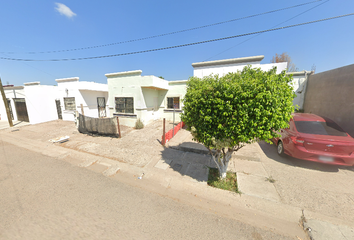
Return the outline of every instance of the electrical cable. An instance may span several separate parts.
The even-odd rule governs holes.
[[[223,51],[218,53],[218,54],[212,56],[205,60],[203,61],[208,61],[213,58],[223,53],[228,51],[233,48],[242,44],[252,39],[257,37],[263,33],[260,33],[247,39],[227,49]],[[273,26],[272,28],[274,28],[291,20],[305,13],[310,11],[315,8],[319,7],[319,6],[328,2],[330,0],[326,0],[326,1],[319,4],[305,11],[298,14],[293,17],[289,18],[289,19],[278,24]]]
[[[250,18],[268,14],[277,12],[306,5],[321,1],[323,0],[316,0],[314,1],[308,2],[284,8],[269,11],[248,16],[229,20],[215,23],[201,26],[182,30],[167,33],[146,37],[135,39],[118,42],[107,44],[98,45],[94,46],[78,48],[63,50],[46,51],[36,52],[26,52],[22,53],[10,52],[0,52],[0,53],[11,54],[33,54],[54,53],[65,52],[91,49],[116,45],[127,43],[135,42],[149,39],[161,37],[175,34],[190,31],[209,27],[223,24]]]
[[[42,72],[52,77],[56,78],[57,77],[41,69],[37,68],[22,61],[22,62],[24,65],[28,65],[27,66]],[[8,57],[10,57],[6,54],[2,54],[4,55]]]
[[[282,27],[275,28],[248,33],[231,36],[220,38],[202,41],[191,43],[184,44],[172,46],[146,50],[132,52],[115,54],[99,56],[91,57],[72,58],[56,59],[46,59],[42,60],[30,59],[12,58],[8,58],[0,57],[0,59],[6,60],[17,61],[67,61],[84,60],[104,58],[131,55],[143,53],[159,51],[163,50],[179,48],[189,46],[196,45],[213,42],[225,40],[235,38],[258,34],[262,33],[269,32],[286,29],[315,23],[336,19],[346,17],[354,15],[354,13],[350,13],[348,14],[343,15],[322,19],[316,20],[308,22],[295,24]]]

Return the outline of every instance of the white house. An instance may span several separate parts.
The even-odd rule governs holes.
[[[23,121],[35,124],[60,119],[74,121],[76,111],[84,112],[85,116],[95,117],[95,118],[107,116],[106,109],[106,103],[108,99],[108,88],[107,84],[96,83],[92,82],[79,82],[79,78],[66,78],[64,79],[57,79],[58,86],[40,85],[40,82],[34,82],[24,83],[24,86],[12,86],[4,87],[5,94],[10,108],[11,115],[13,120]],[[7,116],[5,107],[2,101],[0,103],[0,120],[6,120]]]
[[[200,78],[211,75],[210,74],[222,76],[228,73],[233,72],[242,71],[243,68],[248,65],[252,65],[253,68],[260,68],[264,71],[268,71],[274,67],[277,67],[277,74],[284,70],[286,70],[287,64],[286,62],[278,63],[261,64],[260,62],[264,59],[264,55],[255,56],[238,58],[220,60],[214,61],[202,62],[192,63],[194,70],[194,76]]]
[[[260,63],[264,58],[263,54],[259,56],[256,56],[239,58],[229,59],[214,61],[193,63],[192,65],[194,68],[194,76],[201,78],[208,75],[213,74],[218,74],[222,76],[230,72],[234,72],[241,71],[245,66],[250,65],[254,68],[260,68],[264,71],[268,71],[274,67],[278,67],[276,73],[278,74],[287,68],[287,62],[277,63],[262,64]],[[303,109],[304,99],[305,94],[306,90],[306,86],[308,75],[312,73],[308,71],[302,71],[300,72],[289,72],[286,74],[291,74],[293,77],[292,85],[297,96],[293,101],[294,106],[298,106],[299,109]]]
[[[57,89],[58,93],[57,102],[60,106],[62,118],[64,120],[75,121],[75,112],[77,111],[81,113],[83,112],[85,116],[94,117],[94,118],[103,117],[107,116],[106,108],[108,97],[108,88],[107,84],[104,84],[92,82],[86,82],[84,81],[80,82],[78,77],[71,78],[64,78],[54,80],[58,83]]]
[[[79,77],[56,79],[57,86],[46,86],[36,82],[25,83],[24,86],[15,87],[11,86],[4,88],[14,120],[27,121],[33,124],[59,119],[74,121],[76,110],[86,116],[97,118],[101,117],[116,116],[120,117],[120,123],[131,127],[135,125],[137,119],[141,119],[145,124],[153,120],[164,118],[171,120],[180,121],[180,115],[183,105],[182,100],[186,92],[186,86],[187,80],[175,81],[168,81],[155,76],[142,76],[141,70],[104,74],[107,78],[107,84],[79,81]],[[277,66],[277,74],[286,69],[287,63],[279,63],[261,64],[264,55],[213,61],[193,63],[194,76],[202,78],[211,74],[218,74],[222,76],[230,72],[240,71],[247,65],[267,71]],[[294,90],[298,96],[294,101],[294,105],[299,105],[302,109],[304,98],[304,93],[306,89],[306,80],[309,72],[293,72],[294,84]],[[4,104],[0,102],[0,119],[7,119]]]
[[[186,86],[187,80],[175,81],[169,81],[153,76],[142,76],[142,70],[111,73],[106,74],[108,86],[108,94],[109,116],[119,116],[121,124],[133,127],[138,119],[141,119],[145,124],[153,120],[164,118],[171,121],[175,119],[176,122],[180,121],[180,115],[183,105],[182,100],[186,92]],[[227,73],[240,71],[247,65],[267,71],[277,66],[277,74],[286,69],[287,63],[282,63],[260,64],[264,56],[255,56],[253,57],[239,58],[205,62],[193,63],[194,72],[194,76],[202,78],[211,74],[216,74],[223,75]]]

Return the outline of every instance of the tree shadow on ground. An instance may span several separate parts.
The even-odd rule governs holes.
[[[295,158],[287,155],[283,156],[279,156],[277,152],[277,146],[274,144],[270,144],[263,141],[262,141],[258,143],[264,153],[268,158],[283,164],[290,165],[296,167],[313,170],[325,172],[338,172],[340,167],[341,170],[342,168],[349,169],[350,167],[339,166],[327,164],[316,162],[308,161],[300,159]]]
[[[188,176],[198,182],[207,182],[208,178],[209,170],[210,167],[216,167],[212,159],[210,154],[202,154],[191,152],[182,151],[177,149],[169,148],[165,147],[161,152],[161,160],[154,166],[164,170],[172,174],[176,174],[180,176]]]

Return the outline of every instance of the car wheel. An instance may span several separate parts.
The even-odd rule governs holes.
[[[277,147],[277,152],[280,156],[284,156],[284,149],[283,142],[281,141],[279,141]]]

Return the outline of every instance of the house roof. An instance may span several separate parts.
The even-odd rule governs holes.
[[[105,74],[106,77],[110,77],[125,76],[137,75],[141,75],[142,71],[143,70],[136,70],[132,71],[128,71],[122,72],[111,73]]]
[[[232,64],[239,63],[243,63],[260,61],[264,59],[264,55],[258,55],[260,56],[255,56],[238,58],[219,60],[214,61],[202,62],[192,63],[192,66],[195,67],[213,66],[218,65]]]

